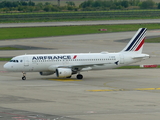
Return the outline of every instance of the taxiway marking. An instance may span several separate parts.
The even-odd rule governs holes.
[[[160,90],[160,88],[137,88],[133,89],[103,89],[91,90],[87,90],[85,91],[92,92],[105,92],[118,91],[147,91],[156,90]]]

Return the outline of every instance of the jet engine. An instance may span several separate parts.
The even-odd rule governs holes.
[[[71,76],[72,74],[72,70],[68,68],[58,68],[57,67],[56,72],[57,77],[61,78],[65,78]]]
[[[40,72],[39,71],[40,75],[45,76],[54,74],[54,72]]]

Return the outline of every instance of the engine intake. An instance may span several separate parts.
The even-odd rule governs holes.
[[[56,72],[57,77],[61,78],[65,78],[71,76],[72,74],[72,70],[69,68],[58,68],[57,67]]]

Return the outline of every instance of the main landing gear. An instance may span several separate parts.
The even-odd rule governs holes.
[[[77,77],[77,79],[83,79],[83,75],[79,74],[75,77]],[[67,78],[71,78],[73,76],[67,76],[69,77],[65,77]]]
[[[83,79],[83,75],[79,74],[77,75],[77,79]]]
[[[22,72],[23,74],[22,80],[26,80],[26,73],[24,72]]]

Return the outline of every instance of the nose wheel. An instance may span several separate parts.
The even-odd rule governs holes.
[[[24,76],[23,75],[22,80],[26,80],[26,77]]]
[[[22,72],[23,74],[22,80],[26,80],[26,73],[24,72]]]

